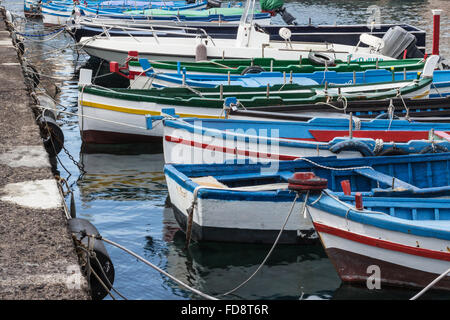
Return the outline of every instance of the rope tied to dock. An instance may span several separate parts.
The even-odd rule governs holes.
[[[94,235],[87,235],[103,241],[124,251],[154,269],[172,280],[190,291],[206,299],[211,300],[219,300],[219,299],[204,293],[196,289],[191,287],[180,280],[169,274],[163,270],[142,257],[132,251],[113,241],[107,239],[99,235],[98,236]]]

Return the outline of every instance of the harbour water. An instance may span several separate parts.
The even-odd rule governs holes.
[[[227,244],[221,243],[194,243],[188,252],[184,248],[184,234],[179,230],[171,208],[166,206],[168,196],[163,171],[164,160],[160,144],[110,147],[98,146],[82,146],[76,115],[61,112],[59,122],[64,132],[66,150],[59,153],[58,169],[74,191],[77,216],[91,221],[104,237],[112,240],[132,250],[167,272],[193,287],[210,295],[217,296],[232,289],[248,278],[260,264],[270,249],[270,245]],[[300,246],[278,246],[269,260],[259,273],[245,286],[226,299],[408,299],[418,291],[386,288],[374,290],[342,284],[321,246],[321,244]],[[371,14],[367,7],[375,4],[379,8],[381,23],[407,23],[427,30],[427,47],[431,52],[432,26],[431,9],[444,9],[441,19],[441,53],[450,58],[450,23],[448,17],[450,10],[450,2],[446,0],[384,0],[376,1],[332,0],[324,2],[306,0],[299,2],[287,2],[286,6],[300,24],[308,23],[310,17],[313,24],[348,24],[365,23]],[[75,71],[89,59],[87,55],[78,55],[72,48],[73,40],[67,35],[61,34],[51,40],[44,42],[26,40],[25,45],[30,62],[42,73],[41,80],[50,88],[53,82],[62,90],[56,97],[60,109],[72,113],[77,113],[77,75]],[[129,299],[199,299],[199,297],[181,288],[173,282],[115,247],[107,246],[115,269],[114,287]],[[22,13],[23,1],[7,0],[2,3],[9,9],[18,13]],[[431,292],[424,297],[433,299],[450,298],[441,294]],[[38,20],[30,20],[27,25],[28,30],[41,27]],[[282,23],[278,16],[273,23]]]

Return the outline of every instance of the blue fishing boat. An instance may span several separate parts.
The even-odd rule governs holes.
[[[268,118],[276,120],[299,121],[305,121],[305,114],[314,113],[316,116],[321,115],[336,116],[352,113],[353,115],[363,119],[386,118],[399,118],[423,122],[450,122],[450,96],[445,96],[447,97],[412,99],[397,98],[380,100],[338,101],[331,101],[327,103],[313,103],[284,106],[280,105],[271,107],[256,107],[251,110],[237,109],[230,109],[228,114],[238,117],[245,117],[249,119],[255,119]]]
[[[336,177],[325,172],[315,173],[297,172],[289,181],[288,189],[305,195],[306,210],[326,252],[343,282],[364,284],[379,288],[383,286],[397,286],[417,288],[430,287],[434,289],[450,290],[450,203],[447,198],[450,185],[447,155],[441,155],[434,159],[416,162],[420,158],[410,157],[403,167],[388,163],[389,171],[383,171],[369,162],[368,166],[353,170],[354,175]],[[369,177],[372,181],[372,186],[361,184],[360,176]],[[340,183],[344,192],[334,192],[329,189]],[[322,187],[313,189],[311,181],[322,181]],[[416,175],[410,170],[416,170]]]
[[[383,69],[375,69],[362,72],[317,71],[312,73],[292,73],[288,74],[279,72],[271,72],[249,73],[242,75],[202,74],[191,73],[181,70],[175,73],[171,72],[158,73],[154,71],[150,62],[146,59],[140,58],[139,62],[145,72],[146,76],[152,79],[151,84],[154,87],[176,86],[184,84],[193,87],[215,87],[221,85],[240,85],[246,87],[261,87],[290,83],[295,83],[301,85],[345,84],[363,84],[394,81],[409,79],[410,80],[416,79],[419,75],[417,71],[393,72]],[[430,89],[429,98],[440,97],[444,97],[450,95],[450,70],[437,70],[433,72],[433,82]]]
[[[161,10],[162,13],[169,11],[176,13],[185,10],[200,10],[206,8],[208,3],[206,1],[190,4],[183,2],[171,2],[173,6],[168,5],[169,2],[134,2],[126,0],[122,2],[120,1],[108,2],[106,5],[101,2],[96,2],[88,4],[89,5],[83,4],[79,5],[71,3],[48,2],[40,4],[40,10],[43,17],[43,21],[45,25],[64,25],[71,17],[74,11],[78,11],[80,15],[100,15],[122,17],[130,19],[130,16],[123,13],[133,9],[144,9]]]
[[[449,124],[443,123],[414,123],[404,120],[379,119],[368,121],[355,121],[343,118],[314,118],[306,122],[218,119],[181,118],[183,119],[163,119],[164,128],[163,141],[165,162],[189,164],[196,163],[227,163],[231,161],[247,159],[258,161],[292,160],[300,157],[337,155],[342,158],[380,155],[378,156],[436,152],[448,152],[450,148],[450,142],[445,140],[434,140],[433,131],[448,133],[450,129]],[[147,120],[151,128],[161,121],[161,116],[150,117]]]
[[[104,10],[100,10],[92,8],[85,8],[78,6],[77,8],[80,12],[81,16],[93,17],[100,17],[103,19],[118,19],[124,21],[131,21],[140,22],[151,21],[162,22],[169,21],[206,23],[210,22],[229,23],[239,23],[239,22],[245,9],[237,8],[213,8],[206,10],[197,10],[197,8],[190,9],[188,8],[174,8],[167,10],[166,8],[162,8],[146,10],[141,10],[117,12],[109,12]],[[270,24],[271,16],[269,13],[261,12],[255,12],[253,16],[257,23],[266,24]]]
[[[365,215],[367,220],[378,219],[380,225],[386,222],[388,215],[394,220],[405,219],[410,233],[417,236],[418,244],[410,241],[409,246],[419,248],[426,247],[426,231],[443,234],[446,245],[433,249],[445,257],[448,269],[449,254],[446,248],[450,239],[448,219],[450,219],[450,204],[446,198],[450,195],[450,153],[437,154],[341,159],[334,157],[320,157],[302,158],[292,161],[260,163],[250,163],[246,161],[224,164],[166,164],[164,171],[172,205],[178,223],[185,232],[189,225],[188,236],[197,241],[254,242],[273,243],[282,229],[279,243],[297,243],[317,239],[313,224],[306,211],[302,211],[303,197],[295,202],[296,194],[289,187],[289,180],[300,188],[310,186],[315,187],[310,189],[322,189],[331,197],[335,197],[349,204],[339,208],[333,213],[337,206],[329,204],[330,198],[314,194],[313,190],[307,199],[308,208],[316,207],[325,210],[328,215],[337,215],[341,220],[341,227],[345,225],[346,217],[356,222]],[[322,179],[301,183],[293,179],[296,172],[311,172]],[[364,209],[357,216],[353,207],[355,201],[355,192],[361,193]],[[287,215],[293,207],[291,218]],[[422,267],[427,268],[425,262]]]

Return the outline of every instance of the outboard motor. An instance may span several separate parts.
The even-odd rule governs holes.
[[[291,25],[298,25],[298,24],[295,17],[294,17],[288,12],[287,12],[285,7],[284,6],[276,10],[277,14],[278,12],[282,18],[285,22],[286,24]]]
[[[260,0],[261,11],[264,12],[269,12],[273,16],[280,14],[280,15],[286,24],[291,25],[298,25],[298,24],[295,17],[294,17],[288,12],[284,6],[284,4],[283,0]]]
[[[416,44],[417,40],[415,36],[402,28],[397,26],[391,28],[387,31],[383,37],[384,42],[384,46],[381,50],[381,54],[397,59],[403,58],[406,49],[406,58],[423,58],[424,54],[417,48]]]

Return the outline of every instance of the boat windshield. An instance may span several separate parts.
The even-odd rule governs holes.
[[[240,21],[240,25],[246,24],[250,24],[253,22],[253,18],[255,7],[255,0],[247,0],[245,5],[243,13]]]

